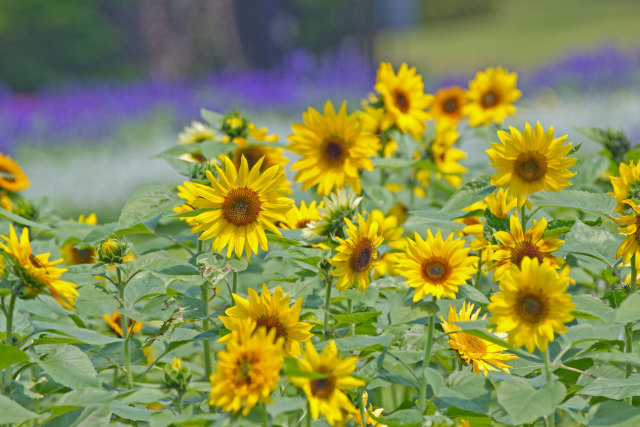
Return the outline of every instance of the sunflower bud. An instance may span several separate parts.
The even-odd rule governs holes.
[[[129,248],[127,241],[114,238],[109,239],[106,239],[100,242],[97,248],[97,252],[99,261],[105,264],[120,264],[124,262],[123,258],[125,257]]]
[[[28,200],[21,198],[13,205],[12,212],[27,219],[32,220],[37,220],[40,214],[39,210],[35,204]]]
[[[238,137],[246,137],[248,134],[248,129],[249,123],[247,119],[237,111],[231,113],[227,113],[224,117],[221,126],[221,130],[232,139]]]
[[[164,387],[168,389],[174,389],[179,393],[185,393],[193,372],[187,367],[182,365],[180,358],[174,358],[170,364],[165,365],[164,372],[164,377],[162,381]]]

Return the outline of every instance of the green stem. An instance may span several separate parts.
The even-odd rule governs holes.
[[[634,252],[631,259],[631,267],[630,288],[630,294],[636,293],[637,289],[637,277],[636,260],[636,256],[637,252]]]
[[[17,300],[15,293],[12,292],[9,306],[8,311],[5,312],[6,318],[6,329],[5,344],[8,345],[13,346],[13,316],[15,308],[16,298]],[[10,365],[5,368],[5,374],[4,383],[5,393],[7,396],[10,392],[11,383],[12,379],[12,370]]]
[[[235,295],[237,292],[237,271],[234,271],[233,274],[233,278],[232,291]],[[233,304],[233,300],[231,303]]]
[[[544,351],[545,378],[547,384],[552,384],[552,371],[550,359],[548,349]],[[548,418],[548,427],[555,427],[555,410]]]
[[[209,328],[209,316],[210,312],[209,307],[209,284],[206,280],[205,282],[201,287],[201,294],[204,305],[205,311],[205,316],[202,321],[203,332],[206,332]],[[212,357],[209,338],[203,340],[203,352],[205,367],[205,381],[209,381],[209,379],[212,373]]]
[[[478,262],[477,270],[475,279],[474,284],[476,288],[479,288],[480,278],[481,280],[482,264],[482,250],[480,250],[478,256],[479,257]]]
[[[636,253],[634,252],[631,259],[631,265],[630,288],[630,295],[634,294],[636,291],[637,272],[636,267]],[[625,324],[625,352],[630,353],[632,352],[633,324],[632,323]],[[630,364],[626,364],[626,377],[628,378],[633,372],[633,366]],[[629,402],[631,399],[629,397]]]
[[[269,417],[266,408],[266,404],[262,402],[261,406],[262,422],[262,426],[264,427],[268,427],[269,425]]]
[[[348,313],[351,314],[352,314],[352,302],[349,298],[347,301],[348,307]],[[350,333],[353,337],[355,334],[355,325],[356,324],[352,323],[350,325]]]
[[[133,377],[131,369],[129,346],[129,328],[127,316],[121,313],[121,322],[125,367],[127,384],[127,388],[133,388]],[[125,287],[122,281],[120,268],[116,267],[117,277],[117,281],[120,294],[121,308],[125,308],[125,300],[124,295]]]
[[[429,319],[429,325],[427,331],[427,340],[423,360],[423,367],[420,386],[418,403],[423,414],[426,413],[427,407],[426,395],[427,387],[427,370],[429,366],[431,357],[431,353],[433,341],[434,328],[435,320],[435,315],[431,315]]]
[[[178,414],[180,414],[182,413],[183,405],[183,393],[179,391],[178,390],[176,401],[176,406]]]
[[[332,285],[332,281],[328,274],[325,274],[326,287],[325,302],[324,311],[325,309],[324,318],[324,323],[323,327],[324,335],[324,339],[327,339],[329,335],[329,327],[330,307],[331,295]]]
[[[306,427],[311,427],[312,420],[312,416],[309,402],[307,405],[307,413],[305,419],[305,423]]]

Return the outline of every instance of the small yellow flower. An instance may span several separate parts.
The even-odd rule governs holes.
[[[3,190],[1,194],[0,195],[0,207],[10,212],[13,212],[13,203],[11,199],[8,195],[6,191]]]
[[[362,395],[363,404],[367,410],[365,412],[365,422],[363,423],[360,411],[358,409],[354,414],[355,421],[357,426],[364,427],[388,427],[385,425],[380,423],[372,418],[369,413],[370,412],[377,418],[381,417],[384,411],[384,408],[379,408],[374,410],[372,405],[367,406],[368,394],[365,390]]]
[[[297,360],[298,367],[301,371],[326,375],[326,378],[290,377],[292,383],[303,390],[307,397],[312,417],[315,421],[321,413],[332,426],[340,425],[344,420],[343,412],[352,413],[357,410],[343,391],[363,386],[364,382],[351,376],[357,361],[358,357],[351,357],[344,359],[339,356],[335,343],[332,339],[327,344],[319,356],[311,341],[306,344],[303,357]]]
[[[638,226],[640,223],[640,209],[636,203],[632,200],[624,200],[623,204],[628,205],[632,210],[629,214],[616,219],[620,225],[620,232],[627,236],[623,241],[617,251],[616,257],[622,257],[623,263],[630,264],[632,256],[640,251],[640,229]]]
[[[496,371],[499,369],[505,372],[509,373],[510,366],[503,362],[510,360],[517,359],[517,356],[510,354],[503,354],[505,348],[499,345],[475,336],[466,333],[460,332],[461,327],[452,322],[471,321],[478,320],[480,308],[473,312],[474,304],[464,302],[458,315],[452,306],[450,306],[447,321],[440,317],[443,329],[445,333],[449,334],[449,345],[460,354],[466,363],[472,363],[472,371],[478,375],[482,371],[486,377],[489,370]],[[495,335],[502,339],[506,338],[506,333],[499,333]],[[482,318],[486,319],[486,313]]]
[[[115,331],[118,335],[122,337],[123,333],[122,324],[122,319],[121,315],[118,311],[114,311],[112,315],[104,314],[104,319],[108,326]],[[127,320],[128,326],[128,330],[130,334],[135,334],[141,331],[143,326],[142,322],[135,321],[129,317]]]
[[[619,177],[609,176],[609,178],[613,187],[613,193],[608,193],[615,197],[617,201],[617,206],[616,211],[622,214],[626,208],[623,202],[627,199],[636,200],[640,200],[640,163],[635,164],[632,160],[629,165],[622,163],[619,164]]]
[[[324,203],[320,202],[316,207],[316,201],[312,201],[308,206],[302,200],[299,208],[293,204],[286,214],[285,213],[286,221],[280,225],[284,229],[304,229],[312,222],[320,219],[320,213],[318,209],[324,208]]]
[[[0,153],[0,172],[11,176],[0,176],[0,187],[11,192],[15,192],[29,188],[30,183],[26,175],[20,166],[11,158]]]
[[[435,94],[434,100],[429,110],[430,115],[437,120],[441,120],[443,119],[455,122],[459,121],[463,116],[463,108],[467,102],[467,96],[464,88],[457,86],[454,86],[441,89]]]
[[[180,213],[189,212],[196,209],[191,203],[195,200],[200,197],[198,194],[197,189],[201,184],[185,181],[184,180],[183,185],[177,185],[178,193],[176,194],[187,202],[179,206],[173,208],[173,212]],[[196,221],[194,221],[193,217],[184,217],[179,219],[185,221],[188,225],[192,227],[196,225]]]
[[[376,135],[381,138],[381,143],[383,144],[380,155],[384,157],[392,157],[398,148],[398,144],[394,139],[387,137],[386,141],[382,141],[382,133],[384,132],[383,125],[386,114],[384,108],[375,108],[364,102],[364,111],[357,112],[357,115],[363,126],[363,131],[369,133]]]
[[[385,216],[383,212],[377,209],[374,209],[369,216],[371,222],[376,222],[378,225],[378,233],[384,238],[384,243],[395,249],[399,249],[403,246],[403,242],[401,240],[403,232],[403,228],[399,224],[398,218],[393,215],[389,215]]]
[[[497,68],[488,68],[484,71],[478,72],[475,77],[470,83],[467,94],[469,101],[463,109],[463,114],[468,115],[470,124],[472,126],[488,125],[494,123],[502,123],[505,117],[515,113],[516,109],[513,103],[520,98],[521,93],[516,87],[517,73],[511,73],[499,67]]]
[[[178,136],[178,144],[188,144],[201,143],[210,140],[214,140],[215,136],[215,130],[209,126],[197,121],[193,121],[190,125],[186,126]],[[195,152],[185,153],[179,156],[180,159],[196,163],[207,163],[208,161],[201,151],[193,151]]]
[[[378,223],[373,221],[370,217],[366,222],[359,213],[357,216],[358,228],[348,218],[344,218],[347,225],[346,233],[348,237],[347,240],[343,240],[338,237],[336,237],[340,244],[336,249],[337,253],[334,257],[329,260],[330,264],[336,268],[331,271],[331,274],[338,277],[336,288],[341,292],[346,290],[356,283],[359,290],[364,293],[370,281],[369,274],[376,264],[377,254],[377,248],[383,242],[383,238],[378,232]]]
[[[546,350],[548,343],[554,341],[554,333],[564,333],[568,331],[565,325],[575,317],[570,313],[577,307],[571,301],[571,294],[564,293],[568,285],[575,282],[569,277],[569,268],[565,267],[560,273],[549,262],[540,263],[537,258],[523,258],[520,268],[514,267],[505,273],[500,282],[500,293],[491,296],[491,302],[487,308],[492,314],[490,321],[497,326],[497,332],[508,332],[508,342],[516,347],[526,346],[528,352],[533,352],[536,347],[542,351]]]

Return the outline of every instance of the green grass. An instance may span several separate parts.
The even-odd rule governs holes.
[[[556,60],[568,52],[588,49],[612,43],[624,47],[639,46],[637,34],[640,11],[640,2],[624,0],[496,0],[494,8],[487,14],[431,23],[422,26],[395,32],[387,31],[379,33],[376,40],[376,52],[379,59],[400,63],[404,61],[417,67],[425,75],[457,74],[466,73],[492,65],[502,65],[517,69],[527,68]]]

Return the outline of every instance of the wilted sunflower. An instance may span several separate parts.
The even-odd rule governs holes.
[[[375,420],[370,416],[369,412],[378,418],[381,417],[384,411],[384,408],[379,408],[374,410],[372,405],[367,406],[368,398],[368,394],[365,390],[362,395],[362,405],[364,405],[366,409],[365,414],[365,422],[363,423],[360,411],[355,411],[354,416],[356,426],[365,427],[387,427],[386,425],[382,424]]]
[[[268,330],[275,329],[277,338],[282,338],[285,354],[292,357],[298,357],[301,353],[300,343],[307,341],[313,336],[310,332],[312,325],[299,321],[299,317],[303,298],[301,296],[290,308],[289,303],[289,295],[283,295],[283,290],[280,285],[271,294],[264,283],[260,297],[252,288],[248,289],[250,299],[247,300],[235,294],[232,295],[236,305],[226,310],[226,316],[220,316],[219,318],[227,329],[234,331],[238,329],[240,323],[245,319],[252,319],[257,323],[257,327],[264,326]],[[233,339],[232,335],[228,334],[219,340],[221,344]]]
[[[26,175],[18,164],[11,158],[0,153],[0,173],[11,175],[9,176],[0,176],[0,187],[11,192],[15,192],[29,188],[30,183]]]
[[[10,258],[14,266],[14,272],[21,280],[21,293],[20,297],[25,299],[34,298],[44,292],[44,286],[48,289],[50,293],[64,309],[73,310],[75,299],[78,294],[75,284],[61,280],[61,276],[67,269],[53,267],[56,265],[62,263],[63,259],[49,261],[50,254],[46,253],[34,256],[31,251],[28,228],[24,228],[19,240],[16,234],[14,227],[10,224],[10,237],[1,236],[7,243],[0,243],[0,247]]]
[[[95,249],[93,246],[84,247],[79,249],[70,244],[61,247],[61,254],[64,260],[65,264],[69,265],[86,264],[94,264],[98,262]],[[84,215],[80,215],[77,222],[91,225],[97,225],[97,218],[94,212],[86,217]]]
[[[341,232],[345,224],[344,219],[351,218],[355,213],[358,206],[362,200],[362,197],[357,196],[354,192],[348,189],[338,189],[323,200],[324,207],[318,207],[318,211],[320,215],[319,219],[308,223],[306,228],[302,232],[305,238],[311,240],[322,238],[332,237]]]
[[[279,166],[273,166],[260,175],[261,158],[250,171],[246,159],[242,159],[240,167],[238,171],[229,158],[224,158],[226,172],[215,165],[218,179],[208,170],[206,173],[212,187],[198,186],[195,190],[200,197],[190,202],[194,207],[202,209],[204,212],[192,217],[196,225],[191,229],[192,233],[202,232],[198,240],[214,239],[211,250],[220,252],[227,246],[227,257],[231,257],[234,250],[237,258],[241,257],[246,244],[247,248],[246,254],[249,259],[251,252],[257,253],[259,245],[264,251],[268,250],[265,228],[280,236],[280,232],[274,223],[285,221],[284,213],[288,210],[292,201],[283,196],[288,190],[282,186],[284,175]]]
[[[468,115],[471,126],[488,125],[494,123],[502,123],[505,117],[516,112],[516,108],[513,104],[521,95],[521,91],[516,88],[517,72],[510,73],[499,66],[498,68],[488,68],[484,71],[477,72],[475,77],[470,83],[467,94],[469,101],[463,109],[463,114]]]
[[[121,315],[118,311],[114,311],[112,315],[104,314],[104,319],[110,328],[111,327],[121,338],[123,334],[122,323],[122,319]],[[134,320],[128,317],[128,328],[129,334],[135,334],[141,331],[143,326],[143,323]]]
[[[304,229],[312,222],[318,220],[320,217],[319,209],[324,208],[324,203],[322,202],[316,206],[316,201],[313,201],[307,206],[304,201],[301,201],[299,209],[296,205],[292,205],[285,215],[287,221],[281,224],[282,229]]]
[[[500,280],[503,274],[510,269],[514,265],[519,267],[523,259],[528,258],[535,258],[541,263],[546,260],[557,269],[562,263],[562,258],[549,255],[561,247],[564,241],[556,237],[542,237],[547,225],[545,217],[538,221],[534,220],[534,225],[524,233],[519,219],[517,215],[510,216],[510,232],[502,231],[495,232],[494,236],[499,243],[494,249],[493,260],[494,280]]]
[[[424,86],[421,75],[417,74],[415,66],[410,68],[403,62],[396,75],[391,64],[382,62],[378,70],[375,89],[381,96],[387,113],[381,128],[386,129],[394,125],[402,132],[408,132],[416,139],[420,140],[426,127],[425,123],[430,117],[426,110],[433,101],[434,97],[424,93]]]
[[[509,373],[510,366],[504,363],[505,361],[517,359],[517,356],[510,354],[503,354],[505,348],[499,345],[475,336],[462,332],[455,332],[461,330],[461,327],[452,322],[471,321],[478,320],[480,308],[473,312],[474,304],[463,302],[459,315],[451,305],[450,305],[447,322],[440,316],[442,326],[445,333],[449,334],[449,345],[459,353],[463,360],[467,363],[472,363],[472,371],[477,374],[482,371],[486,377],[489,370],[494,371],[500,370]],[[499,333],[495,335],[502,339],[507,337],[505,333]],[[486,313],[482,318],[486,319]]]
[[[619,177],[609,176],[614,191],[611,194],[616,198],[617,202],[616,211],[622,214],[627,208],[623,202],[625,199],[640,200],[640,163],[635,164],[632,160],[629,165],[622,163],[619,164]]]
[[[288,147],[289,151],[301,155],[301,159],[294,163],[291,169],[298,171],[295,176],[295,181],[303,183],[302,191],[317,185],[317,193],[322,196],[328,195],[332,190],[344,188],[348,184],[357,194],[361,193],[361,185],[359,173],[360,168],[371,172],[373,166],[370,157],[376,155],[380,147],[379,138],[374,134],[364,132],[356,114],[347,115],[346,102],[342,104],[337,114],[331,102],[327,101],[324,108],[324,116],[311,107],[302,115],[304,124],[292,124],[293,134],[288,137],[291,143]]]
[[[340,245],[336,248],[337,254],[329,260],[330,264],[336,268],[331,271],[331,274],[338,277],[336,288],[341,292],[347,290],[355,283],[360,291],[364,293],[370,281],[369,274],[374,267],[377,256],[377,247],[381,245],[383,241],[383,237],[378,233],[378,223],[369,218],[366,222],[361,214],[357,214],[358,228],[348,218],[344,218],[347,225],[346,233],[348,237],[346,240],[336,237]]]
[[[490,321],[497,326],[497,332],[508,332],[508,342],[518,347],[526,346],[528,352],[532,352],[536,347],[542,351],[546,350],[548,343],[554,341],[554,333],[567,333],[565,323],[570,322],[574,317],[571,313],[576,306],[571,301],[571,294],[564,293],[568,285],[575,282],[569,277],[569,268],[565,267],[560,273],[548,262],[540,263],[537,258],[523,258],[520,268],[515,267],[511,270],[507,271],[500,282],[500,293],[492,295],[488,309],[492,314]]]
[[[276,330],[273,328],[268,331],[265,327],[256,327],[256,322],[248,318],[238,324],[236,330],[231,333],[231,337],[227,340],[225,349],[217,353],[218,363],[214,372],[210,377],[210,383],[212,387],[210,394],[210,404],[218,407],[225,411],[237,412],[242,408],[242,415],[246,416],[257,403],[272,403],[271,394],[277,387],[283,362],[282,345],[283,338],[276,338]]]
[[[523,134],[515,128],[510,127],[510,133],[502,131],[497,132],[502,144],[491,143],[492,148],[486,151],[492,164],[490,165],[499,171],[491,177],[491,184],[507,188],[510,196],[525,196],[542,190],[559,191],[563,188],[572,184],[566,179],[575,175],[567,169],[574,165],[578,159],[565,157],[570,151],[572,143],[564,144],[568,135],[553,139],[554,131],[552,126],[545,132],[538,121],[534,129],[527,123]]]
[[[475,273],[478,257],[469,255],[469,248],[464,248],[465,240],[453,239],[453,232],[443,241],[439,230],[433,237],[431,230],[427,230],[427,238],[425,241],[415,232],[415,240],[408,238],[404,253],[398,253],[398,260],[397,269],[407,280],[406,284],[415,289],[413,301],[419,301],[426,295],[432,295],[438,299],[442,297],[455,298],[459,286],[464,285],[469,278]]]
[[[624,200],[623,204],[628,205],[632,210],[629,214],[616,219],[620,225],[620,232],[627,236],[623,241],[617,251],[616,257],[622,257],[625,264],[629,264],[633,255],[640,251],[640,229],[638,226],[640,223],[640,209],[636,203],[632,200]]]
[[[429,110],[431,117],[437,120],[443,119],[455,122],[459,121],[464,116],[462,111],[467,102],[467,95],[464,88],[457,86],[453,86],[441,89],[436,93],[432,104]]]
[[[292,383],[303,390],[307,397],[311,414],[314,421],[321,414],[326,418],[328,423],[335,426],[345,421],[343,412],[352,413],[357,410],[343,391],[363,386],[365,382],[351,376],[358,358],[354,357],[343,359],[339,356],[335,343],[332,339],[327,344],[319,356],[311,341],[306,344],[303,357],[297,360],[298,368],[304,372],[324,374],[326,378],[290,377]]]

